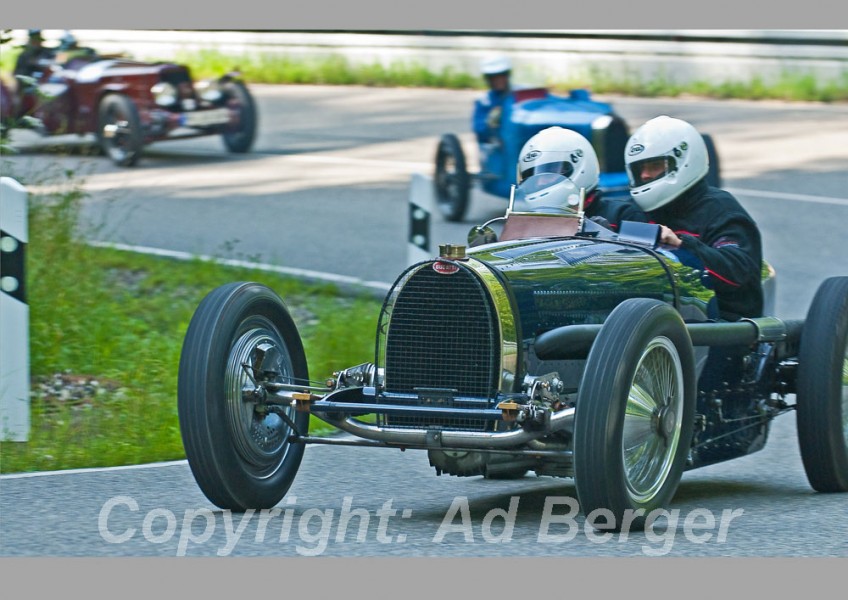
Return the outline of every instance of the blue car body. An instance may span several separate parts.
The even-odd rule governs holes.
[[[568,97],[558,96],[540,88],[513,91],[507,98],[503,106],[500,128],[500,144],[480,143],[480,160],[482,171],[478,175],[482,188],[490,194],[505,198],[509,198],[511,186],[516,183],[516,166],[521,148],[535,133],[552,126],[559,126],[576,131],[592,142],[601,163],[600,187],[608,197],[629,195],[628,178],[624,170],[623,153],[629,134],[623,120],[614,113],[611,105],[592,100],[587,90],[572,90]]]
[[[530,138],[543,129],[558,126],[578,132],[589,140],[597,155],[600,169],[600,188],[607,199],[626,199],[630,197],[629,182],[625,168],[624,151],[630,135],[627,124],[607,103],[594,101],[587,90],[572,90],[567,97],[552,94],[545,88],[511,89],[502,101],[490,94],[475,104],[470,126],[477,137],[481,170],[477,173],[469,173],[461,144],[457,136],[450,133],[442,135],[437,148],[433,181],[436,204],[444,219],[456,222],[462,220],[468,207],[472,184],[477,183],[487,194],[508,199],[516,179],[516,167],[521,149]],[[721,187],[719,158],[711,136],[702,133],[709,159],[708,183],[715,187]],[[499,122],[496,126],[488,123],[494,120],[494,106],[500,110]]]

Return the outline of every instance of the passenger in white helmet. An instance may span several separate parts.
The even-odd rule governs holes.
[[[600,170],[599,161],[592,145],[584,136],[572,130],[556,126],[541,130],[527,141],[520,152],[517,167],[517,180],[523,191],[522,197],[530,210],[549,212],[565,212],[578,210],[580,189],[584,191],[584,211],[586,216],[615,231],[622,220],[646,221],[647,217],[631,199],[609,200],[603,197],[599,186]]]
[[[57,62],[61,64],[66,65],[75,59],[82,58],[90,58],[96,55],[95,51],[91,48],[80,46],[78,40],[71,31],[66,30],[60,39],[60,43],[57,49]]]
[[[650,221],[661,225],[661,244],[693,254],[709,275],[716,294],[719,316],[726,320],[763,316],[763,295],[761,281],[762,255],[760,231],[754,221],[737,200],[728,192],[708,185],[705,179],[709,169],[707,148],[700,133],[688,122],[663,115],[648,121],[634,132],[625,146],[625,165],[629,178],[632,199],[646,212]]]

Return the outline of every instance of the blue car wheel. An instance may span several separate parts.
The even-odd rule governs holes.
[[[440,210],[446,220],[458,222],[464,218],[468,204],[470,192],[470,180],[463,151],[458,138],[452,134],[444,134],[440,140],[436,155],[434,184],[437,203]]]

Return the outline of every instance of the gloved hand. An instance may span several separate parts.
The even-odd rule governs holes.
[[[607,229],[611,229],[610,222],[605,218],[601,216],[594,216],[589,218],[591,221]]]
[[[486,123],[487,127],[491,129],[499,129],[500,125],[502,111],[502,107],[496,106],[492,108],[487,116]]]

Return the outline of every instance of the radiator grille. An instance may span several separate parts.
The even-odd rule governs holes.
[[[178,68],[176,69],[171,69],[163,70],[160,74],[160,80],[164,82],[170,83],[178,88],[182,84],[186,83],[191,84],[191,80],[189,74],[186,69]]]
[[[194,98],[195,94],[192,82],[188,71],[184,68],[172,69],[163,71],[160,75],[160,80],[172,84],[177,90],[179,100]]]
[[[456,274],[448,275],[439,274],[427,265],[411,275],[398,294],[392,307],[386,341],[385,366],[385,384],[387,392],[417,395],[416,388],[431,388],[454,389],[458,396],[492,398],[496,395],[499,378],[500,351],[499,328],[491,298],[481,282],[469,268],[462,266]]]

